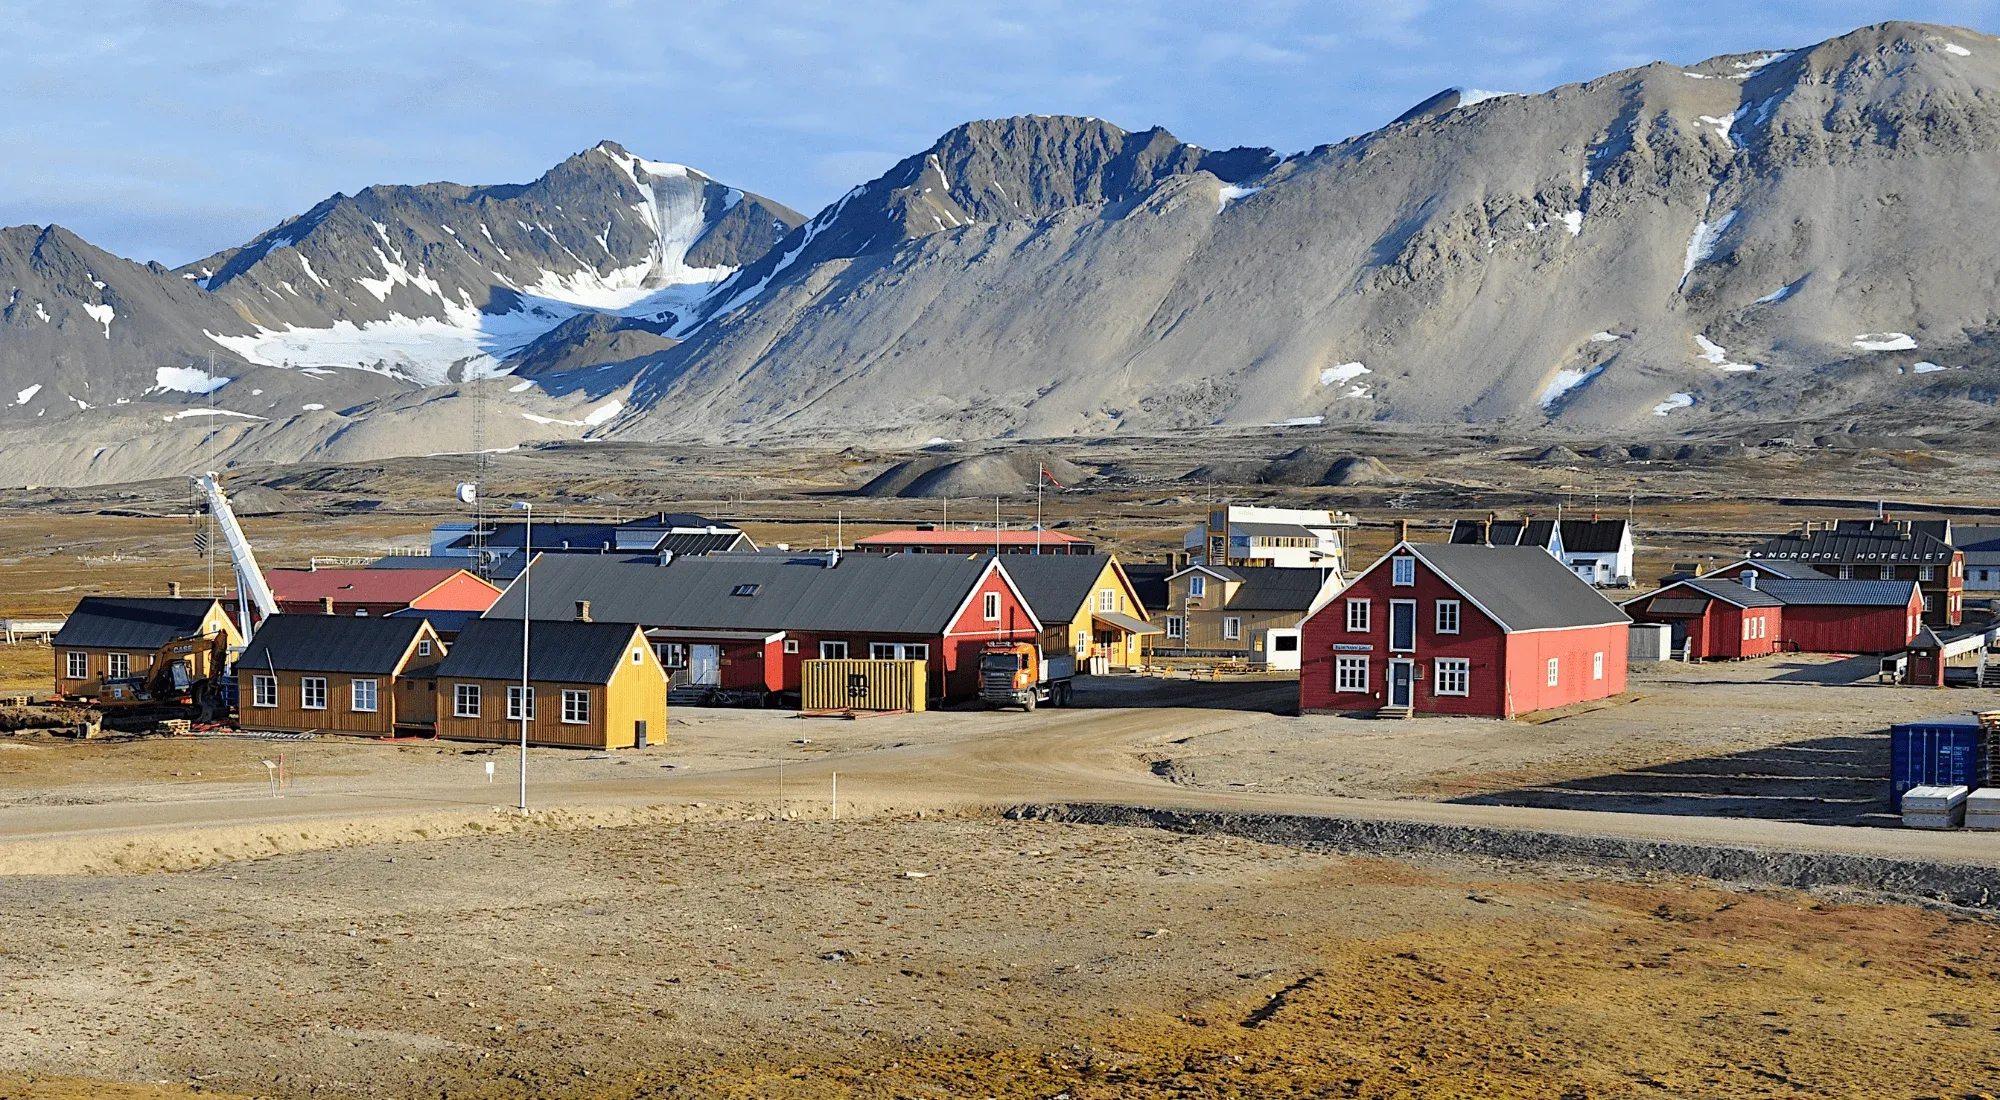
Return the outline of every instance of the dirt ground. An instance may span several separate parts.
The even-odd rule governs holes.
[[[1910,910],[1501,866],[1344,859],[1226,839],[980,820],[846,824],[766,822],[517,834],[279,857],[169,876],[13,879],[0,904],[11,931],[0,966],[0,1096],[96,1097],[98,1078],[155,1086],[129,1095],[176,1096],[188,1089],[271,1096],[1227,1096],[1967,1095],[2000,1087],[2000,952],[1994,923]]]

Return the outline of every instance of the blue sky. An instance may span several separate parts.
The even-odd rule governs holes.
[[[564,157],[608,137],[649,158],[677,161],[810,212],[964,120],[1025,113],[1087,113],[1133,129],[1159,124],[1202,146],[1269,145],[1289,152],[1366,131],[1447,85],[1533,92],[1657,59],[1688,63],[1721,53],[1802,45],[1885,19],[1917,19],[2000,31],[2000,0],[1797,0],[1791,3],[1505,0],[1036,0],[963,4],[945,0],[691,0],[687,2],[367,0],[98,0],[64,3],[0,1],[0,86],[9,108],[0,115],[0,224],[59,222],[118,254],[179,264],[241,241],[330,194],[385,182],[513,182],[530,180]]]

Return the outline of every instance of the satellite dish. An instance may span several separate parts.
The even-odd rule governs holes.
[[[470,504],[475,502],[477,497],[477,486],[472,483],[458,483],[456,490],[456,495],[458,500],[463,503]]]

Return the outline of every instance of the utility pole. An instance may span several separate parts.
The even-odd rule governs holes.
[[[524,817],[527,813],[527,777],[529,734],[529,719],[532,703],[529,656],[531,608],[532,538],[532,507],[529,502],[517,501],[512,506],[524,512],[524,564],[521,576],[523,588],[522,621],[521,695],[519,702],[520,730],[519,811]]]

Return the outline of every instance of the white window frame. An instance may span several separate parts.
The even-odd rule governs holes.
[[[1238,616],[1225,616],[1222,620],[1222,639],[1230,641],[1240,641],[1242,637],[1242,618]]]
[[[653,646],[657,657],[664,668],[671,670],[678,670],[688,668],[687,655],[687,644],[678,642],[654,642]]]
[[[379,709],[379,684],[376,679],[368,678],[350,680],[350,711],[358,713],[376,713]],[[364,703],[364,684],[366,698]]]
[[[1170,616],[1165,617],[1164,625],[1165,637],[1175,639],[1185,639],[1185,620],[1180,616]]]
[[[798,639],[794,638],[788,638],[783,640],[783,645],[782,649],[784,654],[798,654],[800,651],[800,643]]]
[[[1412,653],[1416,651],[1418,630],[1417,601],[1413,599],[1394,599],[1390,601],[1391,614],[1386,624],[1386,644],[1390,652],[1403,653]],[[1398,647],[1395,643],[1395,609],[1400,605],[1410,607],[1411,629],[1408,646]]]
[[[453,697],[453,717],[458,718],[467,718],[476,719],[481,717],[481,684],[455,683]]]
[[[1416,582],[1416,561],[1413,556],[1402,555],[1392,558],[1392,586],[1413,586]]]
[[[842,640],[831,641],[822,640],[819,644],[819,658],[823,660],[839,660],[848,659],[849,651],[848,641]]]
[[[569,725],[587,725],[590,721],[590,692],[586,689],[563,689],[561,697],[561,723]]]
[[[307,676],[300,679],[300,697],[302,710],[328,710],[328,682],[325,676]]]
[[[1369,683],[1371,675],[1370,658],[1365,655],[1350,655],[1342,654],[1336,656],[1334,689],[1337,694],[1365,694],[1370,690]]]
[[[507,690],[507,720],[517,722],[523,720],[522,709],[523,690],[520,684],[510,684]],[[530,722],[536,721],[536,711],[535,688],[531,685],[526,688],[525,698],[526,720]]]
[[[1837,574],[1837,579],[1847,580],[1853,578],[1853,566],[1850,564],[1843,564],[1838,567]]]
[[[1359,599],[1351,598],[1346,601],[1346,630],[1351,633],[1366,633],[1371,629],[1372,619],[1372,601],[1368,599]]]
[[[1469,695],[1469,671],[1470,663],[1468,658],[1435,658],[1434,663],[1434,695],[1441,696],[1464,697]]]
[[[128,677],[130,673],[130,654],[122,652],[107,653],[106,679],[114,679]]]
[[[1560,658],[1550,656],[1547,660],[1547,666],[1546,687],[1559,687],[1560,679]]]
[[[633,665],[642,665],[645,650],[644,646],[632,649],[630,656],[630,660]]]
[[[427,657],[432,655],[432,643],[430,639],[426,638],[421,638],[417,641],[416,650],[416,655],[420,657]]]
[[[1935,572],[1934,565],[1928,564],[1924,564],[1919,567],[1919,580],[1929,582],[1935,580]]]
[[[1116,613],[1118,609],[1118,594],[1116,590],[1111,588],[1099,589],[1097,610],[1102,613]]]
[[[896,660],[898,646],[894,643],[875,642],[870,644],[870,660]]]
[[[1895,567],[1893,564],[1884,564],[1880,566],[1879,577],[1883,580],[1895,580]]]
[[[278,681],[275,675],[259,673],[252,676],[252,706],[259,708],[276,708],[278,704]]]
[[[1454,599],[1440,599],[1435,601],[1434,616],[1434,631],[1439,634],[1459,634],[1461,629],[1462,615],[1461,601]]]
[[[89,667],[88,652],[72,650],[66,652],[66,679],[80,680],[88,678]]]
[[[1188,590],[1188,598],[1206,598],[1206,576],[1199,574],[1195,574],[1189,577]]]
[[[1593,681],[1601,681],[1604,677],[1604,661],[1605,655],[1601,650],[1593,653]]]
[[[984,593],[983,604],[983,620],[989,622],[998,622],[1001,617],[1001,598],[999,593],[995,592]]]

